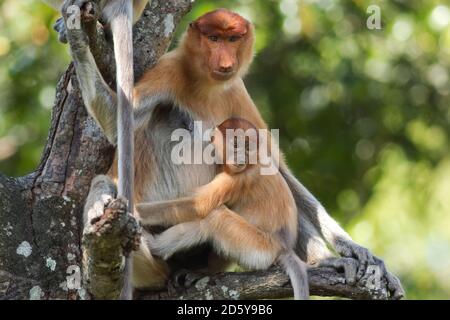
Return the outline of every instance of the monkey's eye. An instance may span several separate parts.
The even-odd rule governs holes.
[[[216,42],[219,40],[219,37],[217,36],[210,36],[207,38],[211,41]]]
[[[229,38],[230,43],[231,42],[235,42],[239,40],[240,40],[241,37],[237,36],[232,36],[230,37]]]

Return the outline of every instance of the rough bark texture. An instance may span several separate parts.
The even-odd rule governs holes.
[[[105,209],[101,208],[102,215],[84,227],[82,243],[83,259],[83,284],[88,294],[97,299],[115,299],[119,298],[124,282],[124,274],[123,270],[126,257],[131,253],[133,249],[137,249],[140,242],[140,227],[136,219],[126,211],[126,202],[111,198]]]
[[[136,298],[144,300],[177,299],[183,299],[190,300],[194,299],[209,300],[213,299],[232,300],[279,299],[293,296],[293,291],[288,276],[281,270],[276,268],[265,271],[226,273],[221,273],[203,277],[198,280],[191,286],[187,288],[177,288],[173,282],[169,284],[170,290],[159,292],[140,292]],[[351,299],[373,299],[380,300],[389,298],[386,289],[377,290],[368,288],[371,287],[358,282],[355,286],[346,285],[344,275],[331,268],[327,268],[317,267],[308,269],[308,274],[310,290],[311,295],[322,296],[326,297],[333,296]],[[385,289],[385,283],[380,286]]]
[[[48,138],[40,164],[36,170],[27,176],[15,179],[0,174],[0,299],[87,299],[91,297],[81,285],[82,248],[81,244],[82,228],[81,218],[85,199],[93,176],[107,172],[112,162],[114,151],[95,123],[87,114],[82,100],[73,65],[70,65],[57,84],[57,91]],[[195,286],[186,290],[154,293],[140,293],[140,299],[177,298],[208,299],[212,298],[237,299],[277,298],[291,296],[291,290],[287,276],[278,270],[261,272],[220,274],[198,281]],[[192,4],[192,0],[154,0],[134,29],[135,59],[135,69],[136,79],[166,51],[176,26],[184,14],[188,12]],[[105,213],[105,218],[90,235],[85,237],[85,253],[92,260],[106,262],[108,272],[90,267],[88,277],[104,284],[89,288],[90,292],[110,290],[113,298],[116,294],[117,280],[121,275],[116,254],[106,255],[105,249],[118,253],[122,239],[112,243],[111,247],[104,247],[115,236],[126,237],[135,232],[132,225],[129,232],[120,233],[116,227],[127,225],[130,221],[118,219],[113,213]],[[348,298],[380,299],[386,297],[386,292],[370,292],[364,287],[343,285],[343,276],[330,269],[311,269],[309,273],[312,293],[325,296],[340,296]],[[114,87],[114,57],[111,45],[100,31],[91,41],[92,50],[100,70],[108,84]]]

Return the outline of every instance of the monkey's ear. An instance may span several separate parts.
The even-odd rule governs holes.
[[[190,28],[193,29],[197,30],[198,28],[198,26],[196,22],[194,21],[195,22],[191,22],[189,25]]]

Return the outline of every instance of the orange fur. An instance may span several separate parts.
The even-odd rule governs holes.
[[[247,91],[242,79],[245,75],[253,59],[254,28],[251,23],[236,14],[221,8],[202,17],[192,23],[176,49],[164,55],[154,67],[146,71],[134,88],[135,124],[135,203],[156,201],[146,193],[148,186],[155,182],[155,172],[158,168],[152,148],[153,144],[150,137],[152,129],[148,124],[151,115],[139,113],[140,107],[148,104],[148,99],[160,96],[167,97],[197,120],[212,124],[219,124],[232,117],[243,118],[252,123],[258,130],[268,128]],[[209,232],[214,232],[229,239],[232,247],[246,245],[253,250],[262,250],[268,254],[269,260],[275,258],[281,248],[287,246],[274,235],[283,228],[295,240],[297,224],[297,217],[294,200],[286,183],[279,173],[274,176],[258,176],[254,173],[257,167],[249,166],[243,173],[232,176],[225,166],[216,179],[222,177],[224,181],[215,180],[205,188],[199,188],[194,202],[183,200],[183,205],[198,211],[198,219],[207,218],[211,223]],[[192,220],[192,215],[186,216],[177,212],[170,222],[177,223]],[[224,202],[239,215],[228,209],[216,210]],[[116,161],[109,173],[112,177],[116,176]],[[222,218],[231,222],[229,226],[220,222]],[[139,204],[136,210],[145,209],[145,205]],[[168,202],[160,201],[158,206],[163,207]]]
[[[253,55],[253,26],[247,21],[242,18],[241,22],[247,26],[247,34],[240,40],[238,49],[234,47],[236,58],[239,62],[239,71],[233,77],[226,81],[218,81],[204,75],[210,74],[212,66],[205,66],[202,57],[209,55],[209,49],[199,46],[199,32],[190,28],[184,36],[178,48],[162,56],[156,65],[147,71],[136,85],[134,89],[134,100],[133,105],[139,108],[146,98],[158,95],[168,95],[198,119],[215,123],[220,123],[231,117],[238,117],[245,118],[260,129],[267,129],[267,125],[262,118],[246,89],[242,78],[252,61]],[[147,136],[148,127],[147,122],[136,119],[135,138],[135,203],[145,201],[143,197],[146,182],[152,179],[150,165],[152,157],[151,144]],[[229,16],[235,21],[235,14],[222,9],[217,11],[223,21]],[[117,175],[117,158],[108,174],[115,179]],[[214,14],[210,14],[209,21],[214,21]],[[202,21],[201,17],[196,21]]]
[[[169,201],[153,203],[138,204],[137,209],[144,224],[157,224],[172,225],[204,218],[204,228],[203,232],[211,237],[220,245],[226,244],[227,251],[236,252],[246,249],[252,251],[260,251],[270,254],[275,259],[284,250],[291,250],[296,240],[297,232],[297,211],[293,196],[286,182],[279,172],[274,175],[261,175],[259,163],[250,165],[246,163],[240,172],[228,168],[234,165],[228,164],[220,165],[220,172],[211,183],[197,189],[192,197]],[[224,145],[225,130],[247,130],[256,128],[249,122],[240,118],[233,118],[225,121],[217,127],[223,134],[214,136],[214,145],[221,153]],[[288,235],[288,242],[283,235]]]

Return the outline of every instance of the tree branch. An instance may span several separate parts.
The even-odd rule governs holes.
[[[187,288],[176,288],[176,284],[172,280],[169,284],[169,289],[165,291],[153,292],[148,292],[142,291],[137,293],[137,299],[146,300],[176,299],[197,300],[209,300],[213,299],[232,300],[281,299],[293,296],[293,291],[288,277],[280,268],[274,268],[265,271],[220,273],[204,277],[195,282],[195,284]],[[311,267],[308,272],[310,291],[311,295],[330,297],[334,296],[351,299],[358,299],[379,300],[388,298],[385,281],[381,285],[381,289],[371,289],[365,284],[360,282],[353,286],[346,284],[344,275],[331,268],[325,267]]]

